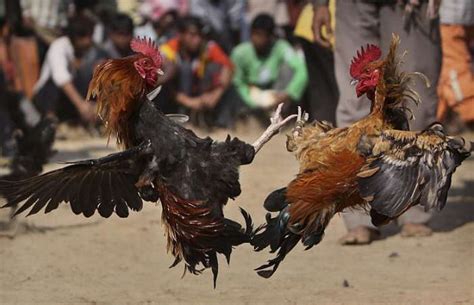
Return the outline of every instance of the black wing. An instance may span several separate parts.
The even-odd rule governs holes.
[[[461,162],[470,155],[469,145],[461,138],[449,137],[445,135],[443,128],[440,124],[435,124],[421,132],[416,132],[393,130],[384,131],[379,137],[363,137],[359,144],[359,150],[368,157],[368,162],[358,174],[359,193],[372,207],[371,215],[374,224],[379,225],[399,216],[413,205],[422,204],[426,210],[436,207],[439,211],[445,206],[452,175]]]
[[[86,217],[92,216],[97,210],[101,216],[108,217],[114,212],[120,217],[127,217],[130,209],[136,211],[142,210],[142,200],[135,185],[141,172],[138,157],[149,149],[149,142],[125,151],[109,155],[103,158],[76,162],[69,166],[28,179],[19,181],[0,181],[0,192],[11,200],[2,207],[14,207],[24,201],[15,214],[19,214],[30,208],[28,215],[36,214],[43,209],[47,213],[58,208],[60,202],[68,202],[75,214],[82,214]]]

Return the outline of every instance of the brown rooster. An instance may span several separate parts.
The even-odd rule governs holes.
[[[274,219],[267,213],[267,223],[256,230],[252,243],[257,251],[269,246],[272,252],[278,251],[277,256],[266,264],[256,269],[261,276],[270,278],[288,252],[301,240],[308,249],[320,242],[331,217],[347,208],[369,208],[374,225],[382,225],[399,216],[413,205],[421,204],[427,209],[434,208],[441,209],[445,204],[453,172],[470,154],[472,143],[467,143],[461,138],[448,137],[440,124],[433,124],[421,133],[396,129],[407,129],[408,119],[403,105],[409,100],[419,103],[418,93],[409,88],[409,83],[415,74],[424,77],[418,73],[409,74],[397,71],[400,59],[395,54],[400,39],[394,35],[388,54],[384,60],[380,60],[381,52],[377,46],[370,45],[358,52],[350,67],[350,73],[357,85],[356,89],[357,97],[366,94],[372,102],[371,112],[367,117],[346,128],[335,128],[323,122],[317,122],[304,127],[306,119],[300,115],[293,133],[287,140],[287,149],[295,154],[300,164],[300,170],[296,178],[284,188],[275,191],[268,196],[264,204],[267,210],[280,213]]]
[[[228,137],[223,143],[208,138],[201,138],[163,114],[151,101],[159,91],[157,83],[161,69],[161,59],[158,49],[151,40],[135,39],[130,46],[137,54],[126,58],[109,60],[96,68],[89,88],[88,99],[97,100],[99,116],[104,120],[109,135],[116,135],[118,142],[127,150],[101,158],[76,162],[69,166],[29,179],[17,182],[0,181],[0,192],[10,199],[6,206],[14,206],[24,201],[16,212],[20,213],[30,209],[29,215],[38,213],[42,208],[47,213],[58,208],[60,202],[69,202],[73,213],[90,217],[97,211],[103,217],[108,217],[115,212],[119,217],[128,217],[129,210],[138,211],[142,209],[142,200],[160,201],[163,209],[162,218],[168,241],[168,249],[175,257],[175,265],[184,259],[186,270],[196,274],[202,272],[200,267],[212,269],[215,285],[218,272],[217,254],[222,254],[229,260],[233,247],[250,241],[251,231],[251,220],[248,214],[242,210],[247,225],[244,229],[240,224],[224,217],[223,208],[229,198],[233,199],[241,193],[238,169],[240,165],[251,163],[256,153],[287,122],[297,115],[289,116],[284,120],[280,117],[281,105],[277,109],[270,126],[253,145]]]

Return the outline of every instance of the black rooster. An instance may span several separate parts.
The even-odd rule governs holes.
[[[252,146],[230,136],[223,142],[217,142],[208,137],[200,138],[162,113],[151,101],[159,91],[159,87],[155,89],[161,70],[161,58],[157,48],[150,40],[134,39],[131,46],[138,54],[122,59],[109,60],[96,68],[89,89],[88,98],[97,101],[99,114],[111,134],[115,135],[126,150],[98,159],[76,162],[68,166],[33,178],[18,182],[0,181],[0,189],[10,200],[6,206],[12,206],[27,200],[16,212],[16,215],[30,208],[29,215],[37,213],[44,208],[45,214],[57,208],[61,202],[69,202],[73,213],[90,217],[97,211],[103,217],[109,217],[114,212],[120,217],[128,217],[129,210],[138,211],[142,209],[142,200],[151,201],[160,200],[163,208],[162,219],[166,229],[169,250],[175,257],[174,266],[181,261],[185,260],[185,269],[195,274],[201,273],[198,265],[212,269],[215,285],[218,272],[217,253],[224,254],[228,261],[233,247],[250,241],[252,229],[250,216],[242,210],[246,223],[246,228],[224,216],[223,207],[229,199],[237,197],[241,192],[238,169],[240,165],[251,163],[257,151],[285,124],[295,116],[289,116],[283,121],[280,116],[281,105],[277,110],[268,129]]]

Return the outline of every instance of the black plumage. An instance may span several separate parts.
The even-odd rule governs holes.
[[[223,206],[241,193],[238,166],[251,163],[256,153],[285,124],[297,115],[292,115],[283,120],[280,115],[283,104],[279,105],[275,114],[271,119],[272,123],[259,139],[251,145],[229,136],[225,141],[217,142],[210,138],[201,138],[178,123],[182,117],[164,115],[152,102],[160,91],[158,75],[163,73],[161,69],[161,57],[158,49],[151,39],[140,38],[132,40],[131,47],[137,54],[121,59],[111,59],[97,66],[89,86],[87,100],[96,102],[99,116],[103,119],[108,134],[116,136],[118,144],[124,147],[123,151],[99,159],[80,161],[63,168],[21,181],[0,181],[0,191],[9,199],[5,207],[12,207],[23,202],[15,214],[29,210],[29,216],[43,210],[47,213],[57,208],[61,202],[68,202],[73,213],[90,217],[97,211],[103,217],[109,217],[114,213],[120,217],[127,217],[131,211],[140,211],[143,206],[143,200],[160,201],[163,209],[162,218],[168,241],[168,249],[175,257],[175,265],[182,260],[185,264],[185,269],[198,275],[202,268],[210,268],[214,275],[214,286],[218,272],[217,253],[223,254],[229,262],[233,247],[250,241],[252,226],[251,217],[242,210],[245,222],[245,229],[238,223],[224,217]]]
[[[414,205],[421,204],[427,210],[435,208],[439,211],[445,206],[452,176],[458,166],[469,156],[472,149],[462,138],[450,137],[445,134],[442,124],[434,123],[424,131],[418,132],[409,132],[393,130],[387,130],[377,137],[362,137],[359,144],[362,153],[369,158],[367,164],[361,171],[358,181],[358,188],[361,196],[370,204],[372,221],[376,225],[384,224],[397,217]]]
[[[97,211],[103,217],[109,217],[114,212],[120,217],[127,217],[131,211],[141,211],[144,199],[160,199],[163,207],[162,217],[168,234],[168,248],[176,258],[175,264],[184,259],[187,271],[197,274],[201,272],[198,265],[212,270],[215,281],[218,271],[217,253],[221,253],[229,260],[233,247],[250,241],[252,226],[251,217],[242,209],[246,227],[224,217],[223,208],[229,198],[236,198],[241,192],[238,169],[240,165],[251,163],[260,145],[254,146],[230,137],[221,143],[208,138],[201,138],[166,116],[149,99],[144,99],[138,111],[129,117],[130,125],[133,132],[132,148],[102,158],[76,162],[66,167],[56,170],[23,181],[0,181],[0,189],[9,199],[6,208],[24,202],[15,213],[19,214],[29,209],[28,216],[43,210],[47,213],[57,208],[61,202],[69,202],[73,213],[90,217]],[[276,122],[278,126],[272,129],[271,134],[276,133],[282,122]]]

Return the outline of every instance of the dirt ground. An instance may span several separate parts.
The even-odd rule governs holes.
[[[208,270],[199,276],[188,274],[181,279],[183,265],[168,269],[173,260],[165,251],[165,241],[160,222],[160,206],[148,202],[141,213],[133,213],[128,219],[119,219],[116,215],[106,220],[95,217],[88,219],[73,215],[68,205],[63,206],[53,213],[28,218],[20,217],[19,233],[14,239],[0,238],[0,304],[256,304],[474,304],[474,158],[470,158],[456,173],[447,206],[443,212],[435,216],[431,223],[436,233],[430,238],[403,239],[397,234],[398,230],[393,224],[384,229],[384,239],[369,246],[345,247],[337,245],[337,240],[345,231],[341,216],[336,216],[331,223],[321,244],[307,252],[300,245],[289,255],[271,280],[261,278],[252,270],[273,256],[267,252],[255,253],[246,245],[234,250],[230,267],[222,259],[217,289],[212,289],[212,275]],[[252,165],[241,167],[242,195],[234,202],[229,202],[225,212],[232,218],[242,221],[237,208],[241,206],[251,213],[255,222],[259,224],[264,220],[263,201],[268,192],[287,183],[296,173],[297,163],[284,147],[285,138],[281,134],[261,151]],[[80,138],[74,140],[58,141],[56,145],[59,152],[51,163],[102,156],[112,151],[101,138]],[[257,134],[247,132],[242,138],[251,141]],[[53,163],[47,169],[59,166]]]

